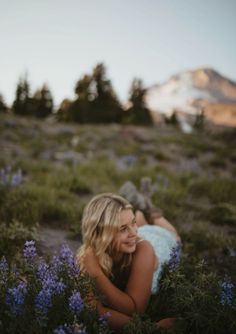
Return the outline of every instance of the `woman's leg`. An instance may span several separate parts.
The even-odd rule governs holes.
[[[138,227],[142,226],[146,224],[154,225],[162,227],[173,233],[178,241],[181,241],[180,236],[179,236],[177,231],[173,225],[166,219],[157,212],[156,213],[154,208],[153,213],[150,213],[150,223],[147,221],[142,211],[138,210],[135,213],[137,225]]]

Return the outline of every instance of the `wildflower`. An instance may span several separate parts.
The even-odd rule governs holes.
[[[51,267],[55,274],[58,273],[63,270],[63,263],[60,257],[61,256],[58,256],[54,255],[51,261]]]
[[[60,250],[60,258],[66,262],[70,265],[74,265],[75,261],[74,259],[74,255],[73,253],[68,246],[69,245],[63,244]]]
[[[38,277],[42,280],[45,278],[45,274],[46,275],[49,268],[48,264],[44,261],[41,261],[38,265],[38,269],[37,273]]]
[[[27,292],[26,285],[25,283],[20,283],[17,287],[13,288],[9,288],[7,292],[6,299],[6,304],[8,305],[13,316],[17,316],[17,315],[21,314],[22,310],[22,305],[24,304],[25,298]]]
[[[100,316],[98,320],[99,320],[99,323],[100,321],[102,325],[107,325],[108,319],[111,315],[111,312],[108,312],[104,313],[104,314]]]
[[[23,249],[24,256],[26,260],[33,260],[37,255],[36,249],[35,246],[35,241],[31,240],[32,241],[26,241],[24,247],[24,251]]]
[[[18,171],[12,175],[11,180],[11,185],[14,186],[19,186],[22,182],[22,173],[21,169],[18,169]]]
[[[0,264],[0,283],[5,283],[7,279],[7,276],[9,271],[9,267],[5,257],[4,255],[1,259]]]
[[[68,325],[66,324],[62,325],[61,325],[54,330],[53,333],[54,334],[67,334],[68,332]]]
[[[11,171],[11,166],[8,166],[4,169],[3,167],[0,171],[0,183],[6,186],[12,186],[14,187],[20,185],[22,182],[22,173],[21,169],[17,169],[19,170],[15,173],[13,175]]]
[[[66,333],[62,326],[61,326],[57,328],[53,331],[53,334],[66,334]]]
[[[82,310],[84,305],[81,297],[80,292],[76,291],[75,290],[69,299],[69,306],[71,310],[75,315],[79,314]]]
[[[234,291],[234,285],[229,278],[226,277],[222,283],[221,286],[221,290],[220,303],[223,305],[227,305],[231,306],[235,304],[236,304],[236,297]]]
[[[38,294],[35,299],[35,305],[36,311],[40,312],[41,314],[45,315],[49,312],[48,311],[52,304],[52,291],[51,289],[47,289],[43,288]]]
[[[170,255],[169,266],[170,270],[172,271],[176,270],[179,266],[181,257],[181,243],[182,242],[178,241],[176,246],[174,247],[173,248]]]
[[[66,264],[69,268],[73,275],[76,275],[80,273],[80,269],[76,264],[75,258],[73,253],[68,246],[69,245],[63,244],[60,250],[60,258],[63,262],[67,263]]]
[[[236,256],[236,250],[234,248],[228,247],[227,247],[229,254],[229,256],[234,257]]]

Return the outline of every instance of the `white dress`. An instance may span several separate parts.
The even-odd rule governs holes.
[[[177,241],[175,235],[169,231],[164,228],[154,225],[146,225],[141,226],[138,230],[138,235],[142,238],[150,242],[154,249],[156,255],[158,259],[158,266],[156,270],[153,275],[151,292],[154,294],[158,291],[159,286],[159,282],[161,275],[164,263],[168,263],[170,259],[172,250],[174,248],[177,246]]]

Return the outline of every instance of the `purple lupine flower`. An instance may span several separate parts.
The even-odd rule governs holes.
[[[236,305],[236,296],[234,290],[235,286],[234,285],[231,281],[230,278],[226,277],[221,284],[221,290],[220,303],[223,305],[230,305],[228,306]]]
[[[181,248],[181,242],[179,241],[177,241],[177,243],[175,247],[173,247],[170,255],[170,259],[168,265],[169,263],[169,269],[172,271],[177,270],[179,266],[181,258],[182,249]]]
[[[60,326],[54,330],[53,333],[54,334],[66,334],[66,332],[63,327],[64,326]]]
[[[69,306],[72,312],[76,315],[78,314],[82,311],[84,304],[80,294],[80,292],[76,291],[75,290],[69,299]]]
[[[48,264],[43,260],[44,261],[40,261],[40,264],[39,262],[38,267],[37,274],[40,280],[43,280],[45,277],[49,268]]]
[[[0,178],[1,184],[6,185],[10,184],[9,183],[9,176],[6,170],[2,168],[0,171]]]
[[[56,274],[63,270],[63,263],[60,257],[61,256],[54,255],[52,258],[51,263],[51,267],[53,271]]]
[[[24,247],[24,251],[23,249],[24,256],[26,260],[32,261],[37,255],[35,244],[35,241],[31,240],[32,241],[26,241]]]
[[[228,247],[227,248],[229,252],[229,256],[234,257],[236,256],[236,250],[234,248]]]
[[[11,180],[11,186],[19,186],[22,182],[23,178],[22,177],[22,173],[21,169],[18,169],[18,171],[12,175]]]
[[[57,274],[52,267],[51,269],[48,264],[43,261],[39,263],[38,268],[37,274],[41,282],[42,288],[46,290],[51,290],[53,294],[55,294],[53,293],[59,294],[63,292],[66,286],[62,280],[63,279],[58,280],[58,278]]]
[[[58,326],[55,330],[54,328],[53,334],[77,334],[80,333],[76,331],[72,325],[68,325],[66,322],[65,324]]]
[[[80,269],[78,265],[76,264],[75,257],[73,253],[69,247],[67,246],[69,245],[63,244],[60,250],[60,259],[67,265],[69,269],[72,274],[73,275],[77,275],[80,273]]]
[[[47,314],[49,309],[52,305],[52,293],[51,289],[45,289],[43,288],[38,294],[35,299],[35,307],[36,311],[44,315],[46,315]]]
[[[98,318],[99,322],[101,322],[102,325],[107,325],[108,323],[108,319],[111,315],[111,312],[107,312],[105,313]]]
[[[71,250],[68,246],[69,245],[63,244],[60,250],[60,258],[65,261],[65,262],[69,264],[69,266],[74,266],[75,261],[73,252]]]
[[[20,185],[22,182],[22,173],[21,169],[17,169],[19,170],[15,173],[13,175],[11,172],[11,166],[7,166],[4,170],[4,168],[0,170],[0,183],[7,186],[12,186],[14,187]]]
[[[87,334],[86,328],[84,327],[80,327],[78,331],[77,332],[75,329],[74,334]],[[81,326],[80,324],[79,326]]]
[[[15,316],[20,315],[22,312],[22,307],[24,303],[26,294],[27,292],[26,283],[20,283],[17,287],[13,288],[9,288],[6,295],[6,303],[10,309],[12,315]]]
[[[2,283],[4,284],[6,282],[9,271],[9,267],[5,257],[4,255],[1,259],[0,264],[0,284]]]

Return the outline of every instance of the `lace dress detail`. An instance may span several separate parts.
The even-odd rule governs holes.
[[[146,225],[139,227],[138,232],[139,236],[146,240],[150,242],[154,249],[156,255],[158,259],[158,267],[153,274],[152,285],[151,291],[153,295],[158,291],[159,287],[159,282],[161,275],[164,263],[169,262],[172,249],[177,246],[177,241],[175,235],[169,231],[161,227],[154,225]]]

